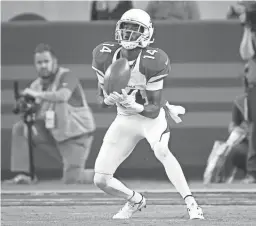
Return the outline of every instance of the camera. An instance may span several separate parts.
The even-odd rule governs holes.
[[[35,98],[29,95],[24,95],[19,93],[18,83],[16,80],[14,83],[14,96],[16,101],[15,106],[12,112],[15,114],[18,114],[31,115],[35,114],[37,110],[37,105],[35,99]]]
[[[34,97],[28,96],[30,95],[21,95],[16,101],[15,108],[14,106],[13,113],[15,114],[26,113],[24,114],[30,115],[36,113],[37,108],[36,105]]]

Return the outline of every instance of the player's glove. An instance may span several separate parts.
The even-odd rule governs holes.
[[[139,113],[143,111],[144,110],[144,106],[140,104],[136,103],[135,98],[136,94],[138,90],[134,90],[129,96],[127,93],[124,89],[122,89],[122,93],[121,98],[122,96],[122,101],[119,102],[120,105],[130,111],[135,111],[133,112]]]
[[[104,102],[106,105],[110,105],[110,106],[115,104],[121,101],[122,99],[121,95],[116,92],[110,93],[108,96],[107,94],[103,89],[104,97]]]

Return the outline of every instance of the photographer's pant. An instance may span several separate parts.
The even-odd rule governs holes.
[[[248,173],[254,175],[255,178],[256,176],[256,86],[249,88],[248,93],[248,106],[249,118],[251,122],[251,125],[249,135],[249,149],[248,154],[247,167]]]
[[[72,138],[68,140],[58,143],[58,148],[63,159],[63,179],[64,183],[86,183],[87,181],[91,181],[93,180],[93,176],[90,171],[85,170],[85,164],[88,158],[93,140],[93,136],[91,135],[86,135],[88,134],[75,138]]]
[[[66,183],[83,183],[88,181],[88,177],[92,177],[91,172],[85,171],[85,165],[89,155],[91,146],[93,140],[93,136],[85,134],[85,135],[62,142],[57,144],[49,132],[49,131],[44,128],[43,122],[37,122],[35,125],[37,131],[37,135],[33,134],[32,144],[33,144],[34,161],[35,169],[46,168],[47,164],[51,165],[56,164],[56,161],[63,165],[63,181]],[[13,126],[12,133],[11,160],[11,172],[23,172],[30,173],[30,169],[29,152],[27,136],[24,123],[20,121]],[[53,161],[50,164],[49,161]]]
[[[225,176],[230,176],[234,168],[241,170],[245,175],[247,171],[246,166],[248,151],[248,140],[243,140],[242,142],[232,147],[228,156],[227,157],[224,169],[225,171]]]

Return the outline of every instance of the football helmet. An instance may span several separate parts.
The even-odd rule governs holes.
[[[119,43],[121,45],[126,49],[133,49],[137,47],[145,48],[149,45],[155,41],[151,40],[154,32],[154,29],[152,24],[151,19],[148,13],[140,9],[131,9],[124,13],[120,20],[117,22],[116,27],[115,34],[115,38]]]

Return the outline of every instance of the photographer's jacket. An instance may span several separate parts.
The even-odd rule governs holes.
[[[54,128],[50,129],[51,132],[56,141],[63,141],[73,137],[76,137],[84,134],[93,132],[95,129],[95,125],[91,110],[88,105],[85,96],[84,92],[78,78],[71,74],[69,69],[60,67],[57,72],[54,76],[53,81],[45,87],[44,80],[41,78],[36,79],[31,85],[30,88],[36,91],[44,91],[45,93],[51,101],[45,100],[40,100],[40,107],[37,113],[37,119],[45,119],[46,111],[54,111],[55,113]],[[66,99],[65,97],[57,96],[57,93],[60,88],[66,88],[70,89],[72,93],[70,98]]]

